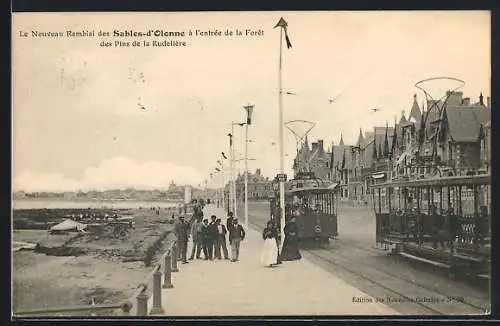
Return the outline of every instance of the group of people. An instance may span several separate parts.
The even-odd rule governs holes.
[[[229,260],[233,262],[239,261],[240,244],[245,238],[246,233],[243,227],[236,218],[234,218],[233,213],[229,212],[225,225],[216,215],[212,215],[209,220],[204,218],[203,211],[200,209],[194,211],[192,222],[185,221],[184,216],[180,216],[175,225],[175,233],[177,237],[178,249],[178,260],[188,264],[188,260],[199,259],[209,260],[222,259]],[[262,234],[264,241],[261,257],[261,262],[264,266],[273,267],[279,264],[283,261],[289,261],[301,259],[298,242],[298,229],[293,216],[287,220],[284,230],[285,235],[281,253],[279,253],[280,236],[278,227],[272,220],[268,222]],[[188,242],[191,237],[192,241],[192,248],[188,259]],[[229,256],[228,241],[231,251],[231,256]]]
[[[222,222],[216,215],[212,215],[209,220],[203,218],[203,211],[196,211],[191,224],[185,221],[183,216],[180,216],[178,221],[175,226],[175,233],[177,237],[178,247],[178,258],[184,263],[188,263],[187,256],[187,246],[190,236],[192,240],[192,245],[191,254],[188,260],[198,259],[202,259],[201,255],[203,252],[203,259],[207,260],[222,259],[231,260],[231,262],[237,262],[239,258],[240,243],[245,239],[245,231],[241,224],[233,216],[232,212],[229,213],[225,226]],[[227,243],[228,241],[231,249],[231,257],[229,257]]]
[[[301,255],[299,250],[298,235],[298,230],[294,215],[287,220],[284,229],[284,240],[281,252],[279,254],[279,249],[280,237],[278,228],[272,220],[267,222],[266,228],[263,231],[262,236],[264,240],[264,243],[261,256],[261,262],[264,266],[273,267],[284,261],[289,261],[301,259]]]

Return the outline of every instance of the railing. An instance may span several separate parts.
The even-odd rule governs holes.
[[[148,301],[152,291],[153,297],[153,305],[149,313],[149,315],[164,315],[164,310],[162,304],[162,289],[168,289],[173,288],[171,273],[179,271],[177,264],[177,241],[174,241],[164,254],[163,254],[150,275],[146,279],[146,283],[141,283],[131,298],[122,303],[108,304],[101,304],[89,306],[58,307],[50,308],[44,308],[15,311],[14,317],[27,316],[35,316],[50,314],[58,314],[80,312],[91,312],[115,310],[121,309],[121,316],[148,316]],[[135,306],[132,302],[136,302]]]

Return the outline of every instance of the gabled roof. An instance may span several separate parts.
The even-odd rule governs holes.
[[[350,145],[336,145],[338,146],[334,146],[334,163],[335,167],[338,163],[338,167],[340,168],[344,155],[344,151],[345,153],[345,164],[347,168],[351,163],[352,161],[352,155],[351,150],[352,146]]]
[[[475,105],[473,106],[463,106],[447,107],[446,112],[450,135],[454,141],[461,142],[477,141],[481,124],[489,122],[491,118],[491,110],[484,106],[479,106]]]
[[[402,112],[401,117],[399,122],[400,124],[407,123],[407,120],[405,116],[405,112],[404,110],[401,112],[401,114]]]
[[[362,148],[364,146],[365,142],[365,140],[363,136],[362,129],[360,128],[357,142],[355,146],[358,147]]]
[[[421,118],[421,110],[417,102],[417,97],[415,93],[414,98],[414,100],[410,111],[408,121],[410,121],[414,118],[415,122],[419,122]]]

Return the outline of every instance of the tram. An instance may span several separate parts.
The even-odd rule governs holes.
[[[285,183],[285,219],[287,220],[293,216],[298,228],[298,235],[299,241],[313,240],[320,242],[326,242],[338,236],[337,209],[337,184],[327,180],[316,178],[313,172],[302,172],[295,175],[294,179],[290,180]],[[271,219],[280,228],[279,182],[276,178],[273,182],[273,191],[270,200]]]
[[[412,259],[432,264],[440,267],[451,268],[454,274],[472,274],[490,279],[491,199],[490,201],[491,179],[489,174],[471,175],[434,177],[411,180],[403,179],[394,180],[372,185],[373,193],[373,207],[376,217],[376,243],[394,253]]]

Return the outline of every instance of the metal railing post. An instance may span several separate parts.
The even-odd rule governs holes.
[[[162,274],[161,271],[160,266],[158,266],[154,274],[153,279],[153,306],[150,312],[150,315],[162,315],[164,314],[164,310],[162,306],[162,295],[161,278]]]
[[[137,297],[137,316],[146,316],[148,315],[147,310],[148,310],[147,307],[149,297],[144,291],[138,294]]]
[[[174,272],[179,272],[179,270],[177,266],[177,260],[178,253],[177,242],[174,242],[172,246],[171,257],[172,267],[171,271]]]
[[[122,315],[125,316],[129,316],[130,312],[130,311],[132,308],[132,303],[128,302],[125,302],[121,307],[122,311]]]
[[[164,276],[163,287],[164,289],[168,289],[173,288],[172,280],[171,279],[172,265],[172,261],[171,256],[172,252],[171,250],[165,255],[164,262]]]

